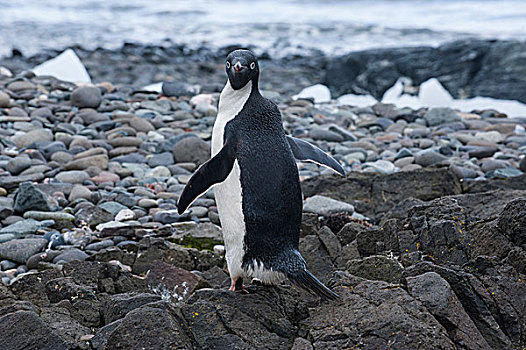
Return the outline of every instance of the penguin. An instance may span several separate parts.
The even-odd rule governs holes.
[[[186,185],[178,201],[178,211],[181,215],[193,201],[213,186],[224,238],[226,262],[231,279],[230,291],[244,290],[243,278],[257,279],[264,284],[276,284],[288,278],[294,284],[326,299],[339,299],[338,295],[327,287],[308,271],[306,263],[298,250],[303,201],[296,160],[315,162],[330,168],[344,176],[345,172],[339,163],[320,149],[302,140],[286,135],[282,122],[281,114],[276,104],[262,96],[258,88],[259,66],[256,56],[250,50],[238,49],[227,55],[225,67],[228,78],[220,96],[217,116],[213,129],[211,145],[211,158],[197,169]]]

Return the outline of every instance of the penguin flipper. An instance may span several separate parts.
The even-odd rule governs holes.
[[[233,145],[227,141],[219,153],[200,166],[187,183],[177,203],[178,213],[181,214],[190,206],[193,201],[215,184],[224,181],[228,176],[232,170],[235,159],[235,151]]]
[[[302,269],[292,273],[287,273],[287,276],[291,282],[299,287],[309,291],[323,298],[330,300],[339,300],[342,298],[340,296],[327,287],[306,269]]]
[[[329,168],[333,170],[343,176],[345,176],[345,171],[343,168],[334,158],[327,154],[319,148],[303,140],[292,137],[287,135],[286,137],[294,156],[297,160],[314,162]]]

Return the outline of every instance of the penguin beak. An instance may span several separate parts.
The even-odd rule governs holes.
[[[239,72],[245,68],[246,68],[246,67],[242,65],[238,60],[233,67],[235,71],[235,72]]]

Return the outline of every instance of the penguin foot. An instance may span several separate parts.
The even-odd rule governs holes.
[[[246,294],[250,294],[243,283],[243,279],[240,277],[236,278],[231,280],[231,285],[229,289],[230,291],[234,292],[238,291],[242,292]]]

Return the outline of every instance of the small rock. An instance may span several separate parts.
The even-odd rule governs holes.
[[[448,158],[439,153],[432,151],[422,151],[424,152],[420,152],[415,155],[415,163],[417,164],[425,167],[430,166],[434,164],[439,163],[447,159]]]
[[[326,216],[337,213],[344,212],[351,214],[354,212],[354,208],[351,204],[339,201],[323,196],[319,195],[315,195],[305,201],[303,211],[313,213],[320,215]]]
[[[70,262],[75,260],[79,260],[81,261],[85,260],[88,256],[86,253],[79,249],[75,248],[71,248],[58,255],[53,259],[53,263],[63,262],[65,263]]]
[[[428,126],[435,126],[447,123],[457,122],[462,120],[460,116],[453,109],[445,107],[446,108],[433,108],[426,112],[424,116],[424,120],[425,120]]]
[[[21,213],[31,210],[44,211],[50,211],[51,207],[47,199],[47,196],[32,183],[30,182],[25,182],[20,185],[15,198],[14,211]]]
[[[54,177],[58,180],[65,183],[77,184],[81,184],[86,180],[89,178],[89,174],[87,172],[78,170],[73,170],[71,171],[65,171],[58,174]]]
[[[210,157],[211,153],[211,149],[209,144],[197,137],[186,137],[176,143],[173,150],[173,154],[175,162],[188,162],[195,163],[199,165],[207,161]]]
[[[33,255],[43,250],[47,245],[47,240],[40,238],[27,238],[25,239],[17,239],[6,242],[0,244],[0,259],[5,259],[13,261],[21,264],[25,264],[28,259]]]
[[[71,101],[72,105],[81,108],[98,108],[102,101],[102,97],[99,88],[92,86],[82,86],[84,87],[79,87],[74,90],[71,96]]]
[[[121,221],[134,220],[135,218],[135,213],[131,210],[126,208],[119,211],[117,215],[115,217],[115,221]]]

